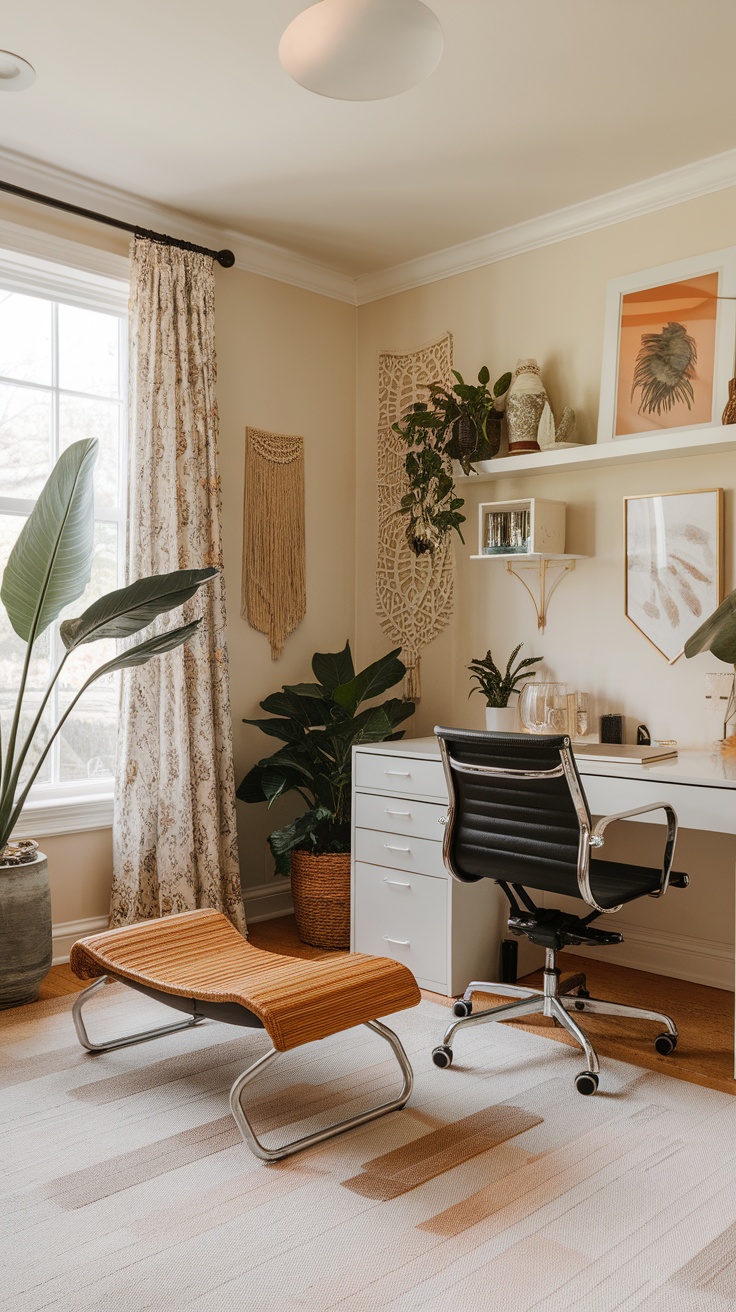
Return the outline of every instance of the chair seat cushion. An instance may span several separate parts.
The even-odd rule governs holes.
[[[259,1018],[277,1050],[284,1051],[418,1004],[421,995],[413,975],[404,965],[391,959],[355,954],[318,960],[304,960],[266,952],[249,945],[221,912],[200,910],[148,921],[81,939],[73,946],[69,962],[78,978],[89,979],[106,974],[146,986],[172,996],[238,1004]]]
[[[624,904],[655,891],[661,886],[662,870],[600,859],[594,857],[590,864],[590,884],[593,895],[599,907],[610,908]],[[541,864],[524,877],[523,883],[527,889],[560,894],[560,878],[555,869],[546,870]],[[683,877],[672,874],[672,880]]]

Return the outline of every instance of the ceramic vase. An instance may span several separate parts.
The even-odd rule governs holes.
[[[538,362],[533,359],[519,359],[507,395],[505,409],[508,433],[508,455],[539,451],[540,447],[537,438],[539,423],[548,400],[542,381]]]
[[[486,706],[486,730],[492,732],[499,732],[512,733],[517,732],[517,711],[515,706],[497,707]]]
[[[52,935],[51,904],[47,860],[39,851],[32,862],[14,867],[0,867],[0,1010],[35,1000],[40,984],[52,965]]]

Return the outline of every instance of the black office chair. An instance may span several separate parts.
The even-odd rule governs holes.
[[[510,901],[509,931],[545,948],[544,990],[473,980],[454,1007],[455,1019],[432,1054],[435,1065],[448,1068],[452,1061],[452,1039],[462,1026],[506,1020],[539,1012],[553,1018],[571,1034],[584,1050],[588,1067],[574,1079],[581,1094],[595,1094],[599,1081],[599,1063],[594,1048],[569,1012],[587,1012],[657,1021],[667,1028],[654,1039],[657,1052],[668,1056],[677,1044],[677,1029],[672,1018],[659,1012],[590,998],[582,973],[561,981],[555,954],[566,946],[616,944],[624,935],[591,927],[594,920],[641,896],[662,897],[669,885],[686,888],[689,876],[672,872],[677,830],[677,815],[668,803],[656,803],[602,819],[593,825],[568,737],[477,732],[436,727],[450,799],[443,849],[445,863],[452,876],[463,883],[491,877]],[[605,830],[611,822],[662,809],[666,814],[667,830],[662,870],[592,858],[592,850],[603,848]],[[581,898],[592,911],[583,916],[535,905],[527,890]],[[477,991],[520,1000],[473,1013],[472,996]]]

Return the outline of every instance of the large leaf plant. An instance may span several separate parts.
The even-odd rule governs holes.
[[[736,591],[734,589],[690,637],[685,644],[684,651],[686,658],[691,658],[701,653],[708,651],[721,661],[736,668]],[[724,714],[723,735],[726,740],[729,725],[736,715],[736,683],[732,688]]]
[[[61,728],[86,690],[99,678],[123,669],[139,666],[189,640],[199,628],[200,619],[151,636],[106,661],[86,679],[44,741],[39,754],[30,760],[53,689],[71,653],[85,644],[104,639],[128,639],[151,624],[159,616],[191,598],[202,584],[218,573],[212,568],[179,571],[144,578],[93,601],[78,617],[62,621],[59,632],[64,652],[42,695],[28,731],[21,735],[22,712],[31,662],[37,642],[62,611],[82,595],[91,577],[94,524],[93,471],[99,448],[96,438],[71,444],[60,457],[12,549],[3,574],[0,595],[13,629],[26,645],[23,666],[4,751],[0,741],[0,862],[31,788]]]
[[[348,641],[340,653],[316,653],[311,664],[316,682],[284,686],[259,704],[273,718],[244,720],[284,744],[271,755],[257,762],[241,782],[236,796],[247,803],[272,803],[291,790],[301,796],[308,809],[292,823],[270,833],[269,842],[278,874],[289,875],[291,852],[299,848],[316,854],[350,852],[352,746],[402,738],[396,727],[414,712],[414,704],[394,697],[377,705],[359,708],[398,683],[405,675],[405,667],[398,657],[399,647],[356,674]]]

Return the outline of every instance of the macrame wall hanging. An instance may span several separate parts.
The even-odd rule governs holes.
[[[410,489],[405,471],[406,445],[391,429],[392,423],[404,416],[415,401],[428,399],[423,385],[438,381],[449,387],[452,381],[453,347],[452,335],[448,334],[439,341],[419,351],[404,355],[382,353],[379,358],[378,508],[377,610],[381,627],[390,640],[402,648],[402,659],[408,668],[404,683],[404,697],[417,701],[421,694],[419,662],[421,650],[437,636],[449,622],[453,605],[453,552],[449,533],[435,550],[418,556],[411,550],[407,537],[408,517],[398,511],[401,497]]]
[[[304,478],[304,442],[302,437],[285,436],[247,427],[246,437],[244,520],[241,614],[255,630],[268,635],[273,661],[281,657],[286,639],[298,626],[306,613]]]

